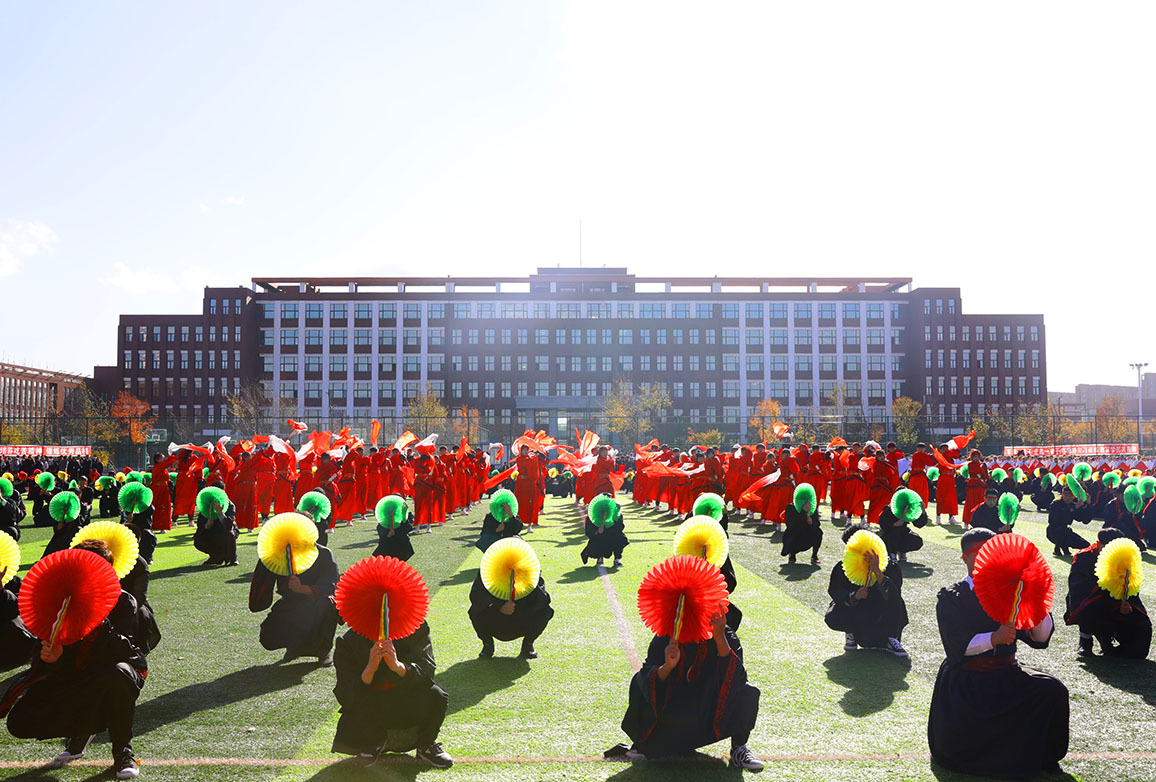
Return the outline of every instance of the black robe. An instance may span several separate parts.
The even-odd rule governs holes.
[[[404,561],[408,561],[415,553],[409,537],[414,528],[411,514],[410,518],[391,530],[379,524],[377,528],[378,538],[378,544],[371,556],[379,556],[390,557]]]
[[[581,553],[581,557],[584,564],[591,558],[596,559],[608,557],[620,558],[624,549],[630,543],[625,535],[623,522],[621,518],[612,525],[601,527],[596,526],[587,518],[585,525],[585,533],[588,541]]]
[[[141,652],[146,655],[158,645],[161,637],[154,613],[147,599],[149,579],[149,566],[144,557],[138,555],[137,561],[132,570],[120,581],[122,590],[131,594],[136,602],[135,619],[135,627],[130,638]]]
[[[0,530],[10,535],[14,540],[19,541],[20,535],[19,523],[25,516],[25,510],[23,502],[18,493],[14,492],[8,499],[0,499]]]
[[[1134,659],[1143,659],[1147,657],[1151,644],[1152,625],[1139,594],[1127,599],[1132,609],[1130,614],[1121,613],[1121,602],[1114,599],[1099,586],[1095,573],[1095,564],[1102,546],[1097,544],[1076,554],[1072,562],[1068,578],[1067,610],[1064,616],[1067,625],[1078,625],[1080,633],[1093,636],[1098,640],[1104,655]]]
[[[235,520],[236,506],[231,502],[221,519],[210,519],[199,513],[196,518],[196,529],[193,536],[193,544],[195,548],[210,557],[204,564],[209,565],[226,564],[236,564],[236,543],[239,533]]]
[[[405,677],[399,677],[383,661],[367,686],[361,679],[373,643],[351,629],[337,639],[334,655],[336,682],[334,692],[341,709],[332,748],[333,752],[347,754],[376,753],[380,750],[400,752],[426,747],[436,740],[448,706],[448,695],[434,680],[436,665],[427,623],[423,623],[412,635],[393,642],[398,659],[407,669]]]
[[[500,608],[507,602],[493,596],[484,585],[479,572],[476,576],[470,592],[469,618],[478,637],[483,641],[495,639],[505,642],[524,637],[524,644],[531,645],[542,634],[554,613],[544,580],[540,577],[536,588],[526,595],[516,600],[514,613],[508,616],[501,613]]]
[[[854,596],[859,588],[848,579],[840,561],[834,565],[830,579],[828,593],[832,600],[825,615],[825,623],[833,630],[852,633],[860,646],[867,648],[887,648],[890,637],[901,641],[902,630],[908,623],[907,609],[901,593],[903,578],[899,563],[890,564],[883,572],[883,579],[868,588],[868,597],[858,601]]]
[[[122,511],[121,522],[130,528],[138,539],[139,547],[139,553],[148,563],[152,563],[157,541],[157,537],[152,528],[154,509],[150,504],[144,511],[131,515]]]
[[[791,556],[810,549],[817,558],[823,535],[817,510],[810,514],[805,514],[797,510],[793,504],[789,504],[785,509],[785,530],[783,534],[781,556]]]
[[[1062,550],[1085,548],[1090,544],[1071,528],[1071,524],[1077,520],[1086,524],[1091,521],[1091,508],[1087,506],[1076,508],[1074,503],[1067,503],[1062,500],[1052,504],[1049,509],[1046,534],[1049,541]]]
[[[118,516],[121,513],[117,499],[119,487],[115,483],[112,487],[100,493],[99,508],[99,513],[101,518],[110,518]]]
[[[998,514],[998,506],[989,506],[985,503],[979,506],[973,511],[970,523],[972,527],[979,528],[984,528],[996,533],[1000,533],[1004,525]]]
[[[1116,498],[1109,502],[1104,508],[1103,514],[1105,527],[1110,527],[1118,530],[1125,536],[1137,543],[1143,551],[1145,547],[1144,540],[1145,532],[1141,515],[1130,513],[1125,506],[1122,498]]]
[[[1055,495],[1053,491],[1040,488],[1031,494],[1031,499],[1039,511],[1047,512],[1055,499]]]
[[[281,596],[261,625],[260,643],[267,650],[286,649],[288,654],[323,657],[331,650],[339,616],[330,598],[334,593],[339,574],[332,552],[323,546],[317,546],[318,558],[309,569],[298,575],[301,585],[311,587],[313,594],[305,595],[291,591],[287,585],[288,577],[274,574],[258,559],[251,583],[249,602],[250,612],[260,612],[270,607],[274,590]]]
[[[880,537],[883,541],[889,554],[908,553],[916,551],[923,547],[924,541],[918,534],[911,530],[906,521],[897,518],[889,505],[883,509],[878,521]],[[930,522],[925,509],[919,517],[911,523],[920,528],[925,526]]]
[[[657,636],[652,640],[643,667],[631,678],[628,707],[621,728],[632,740],[636,749],[650,759],[676,755],[688,755],[696,749],[729,737],[734,745],[744,745],[757,719],[759,690],[748,683],[738,637],[727,627],[726,634],[732,652],[726,657],[720,658],[714,640],[681,644],[681,660],[664,682],[659,679],[658,671],[664,663],[669,636]]]
[[[500,524],[492,514],[488,513],[483,520],[481,532],[474,546],[484,553],[488,547],[501,538],[518,536],[523,528],[523,524],[517,515]]]
[[[89,523],[88,507],[81,504],[79,516],[74,521],[58,523],[54,521],[54,531],[42,554],[42,558],[58,551],[64,550],[69,548],[73,539],[80,528]]]
[[[29,664],[33,654],[39,651],[41,644],[25,627],[19,616],[18,597],[22,579],[15,575],[0,591],[0,671]]]
[[[979,776],[1026,777],[1055,766],[1068,750],[1069,705],[1067,688],[1056,678],[1015,661],[1016,643],[1000,646],[978,655],[965,656],[974,635],[996,631],[1001,625],[985,613],[967,580],[939,590],[936,618],[947,659],[940,666],[932,697],[928,726],[929,747],[935,762],[946,769]],[[1047,648],[1048,641],[1033,641],[1026,631],[1019,631],[1016,638],[1034,648]]]

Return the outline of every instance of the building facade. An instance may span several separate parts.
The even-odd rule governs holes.
[[[0,363],[0,420],[9,421],[41,418],[62,412],[68,393],[85,384],[88,378],[78,375],[5,363]]]
[[[887,421],[894,398],[912,396],[940,419],[967,419],[993,406],[1037,405],[1047,400],[1044,323],[1041,315],[964,315],[958,288],[912,289],[910,278],[643,278],[623,269],[544,269],[522,278],[255,278],[252,288],[208,288],[200,316],[122,316],[118,336],[119,366],[95,369],[100,390],[127,390],[151,403],[159,416],[194,417],[211,430],[226,418],[226,397],[260,385],[273,415],[324,421],[400,420],[407,404],[428,387],[450,407],[473,407],[491,430],[501,433],[530,427],[565,433],[574,426],[599,428],[602,401],[620,385],[660,384],[671,399],[670,419],[696,429],[717,428],[738,434],[763,398],[779,402],[783,416],[854,416],[867,421]]]

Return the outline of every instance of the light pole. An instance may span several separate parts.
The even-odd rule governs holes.
[[[1142,454],[1143,446],[1143,436],[1142,432],[1143,422],[1142,393],[1142,370],[1149,364],[1145,362],[1143,363],[1133,363],[1129,366],[1136,369],[1138,381],[1138,420],[1137,424],[1138,432],[1138,450]]]

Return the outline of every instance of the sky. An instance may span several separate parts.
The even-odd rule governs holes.
[[[585,265],[625,266],[638,275],[795,276],[912,276],[915,286],[959,286],[965,313],[1044,313],[1051,390],[1071,390],[1076,383],[1134,384],[1130,362],[1156,360],[1145,331],[1155,278],[1156,49],[1151,46],[1156,4],[1043,2],[584,2],[199,2],[194,3],[50,2],[4,4],[0,17],[0,360],[86,373],[114,361],[119,313],[199,313],[204,285],[248,285],[252,277],[275,275],[529,275],[536,267],[576,264],[580,220]]]

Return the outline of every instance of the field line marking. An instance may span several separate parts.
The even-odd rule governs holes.
[[[632,636],[616,593],[605,566],[598,565],[599,579],[604,589],[618,636],[633,672],[639,671],[642,666],[642,661]]]

